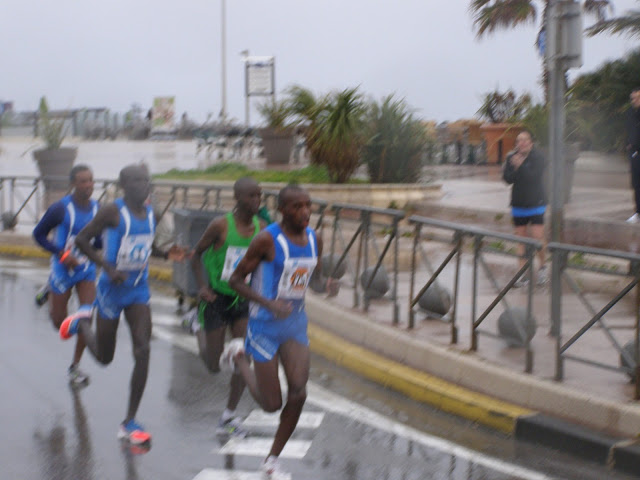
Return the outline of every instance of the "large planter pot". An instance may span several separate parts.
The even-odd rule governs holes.
[[[40,175],[44,179],[45,190],[66,190],[69,185],[69,174],[74,164],[77,154],[77,147],[63,147],[56,149],[41,149],[33,151],[33,156],[37,163]]]
[[[288,164],[292,152],[294,140],[294,134],[292,130],[282,131],[277,131],[271,128],[264,128],[259,130],[267,166],[272,165],[283,165]]]

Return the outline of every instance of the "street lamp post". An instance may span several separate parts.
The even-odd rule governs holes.
[[[551,235],[552,242],[563,242],[565,191],[566,187],[565,135],[565,79],[568,69],[581,67],[582,63],[582,20],[580,3],[573,0],[552,0],[547,13],[547,26],[548,42],[546,56],[547,67],[550,74],[550,101],[549,136],[552,170]],[[550,334],[556,337],[558,351],[560,351],[561,315],[561,278],[563,258],[558,251],[553,250],[551,284],[552,291],[551,306],[551,325]],[[562,376],[562,365],[557,354],[556,377],[559,381]]]
[[[245,87],[245,125],[248,129],[250,125],[250,100],[248,88],[248,72],[247,72],[249,57],[249,50],[247,49],[240,52],[240,54],[244,63]]]
[[[226,119],[227,111],[226,84],[226,0],[221,0],[221,105],[220,116],[223,121]]]

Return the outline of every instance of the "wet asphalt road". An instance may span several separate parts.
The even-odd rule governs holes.
[[[132,359],[127,325],[121,322],[115,359],[109,367],[101,367],[86,353],[81,366],[91,375],[91,385],[77,392],[70,389],[66,382],[66,370],[74,343],[60,341],[48,320],[46,307],[38,310],[32,297],[47,275],[45,264],[0,259],[0,317],[4,328],[0,340],[0,381],[3,389],[0,404],[0,480],[192,480],[258,479],[257,472],[276,427],[277,417],[263,417],[246,393],[238,411],[248,415],[250,436],[242,441],[215,436],[215,424],[226,402],[228,375],[210,376],[195,354],[195,339],[180,330],[176,302],[167,288],[157,287],[153,301],[154,333],[149,381],[138,416],[153,435],[152,450],[140,455],[116,441],[116,430],[125,413]],[[333,367],[330,363],[314,356],[308,402],[301,423],[281,461],[294,480],[424,480],[545,480],[549,479],[592,480],[629,478],[552,451],[521,443],[420,405]]]

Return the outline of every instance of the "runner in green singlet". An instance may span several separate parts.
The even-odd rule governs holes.
[[[227,283],[237,264],[244,255],[251,241],[264,225],[257,216],[261,199],[261,189],[255,180],[245,177],[234,183],[234,195],[236,203],[233,211],[213,220],[195,246],[191,263],[199,290],[198,321],[200,328],[196,328],[200,356],[211,373],[220,372],[219,362],[224,346],[225,334],[229,326],[232,338],[245,338],[248,316],[248,302],[240,297]],[[242,419],[234,414],[245,386],[242,376],[233,372],[230,383],[230,391],[226,408],[222,414],[218,426],[218,433],[238,435],[245,434],[240,427]]]

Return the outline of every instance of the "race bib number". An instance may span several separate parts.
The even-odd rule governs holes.
[[[147,266],[151,252],[153,240],[153,236],[148,234],[129,235],[122,239],[116,262],[116,268],[120,270],[129,271],[142,270]]]
[[[297,300],[298,299],[303,299],[307,288],[318,260],[314,258],[290,258],[285,260],[283,269],[278,288],[278,298]]]
[[[236,268],[241,259],[243,258],[247,250],[247,247],[237,247],[229,246],[227,249],[224,261],[223,269],[221,275],[221,281],[227,281],[230,279],[231,275]]]

